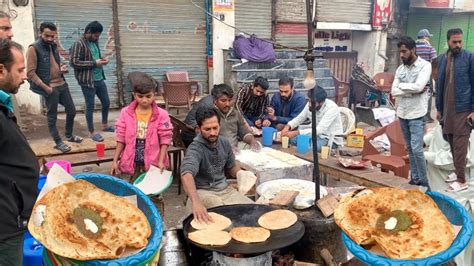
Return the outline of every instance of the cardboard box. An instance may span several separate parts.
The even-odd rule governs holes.
[[[350,147],[359,148],[363,148],[364,144],[364,135],[358,134],[351,134],[347,136],[347,146]]]

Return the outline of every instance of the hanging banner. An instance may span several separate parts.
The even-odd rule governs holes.
[[[454,6],[454,0],[411,0],[410,3],[411,7],[416,8],[443,8],[452,9]]]
[[[391,19],[391,0],[375,0],[374,3],[372,26],[379,29],[384,27],[388,25]]]
[[[234,11],[234,0],[213,0],[213,12],[221,12]]]

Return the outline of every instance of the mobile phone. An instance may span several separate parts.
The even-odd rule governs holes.
[[[472,120],[469,116],[466,121],[466,122],[469,126],[472,130],[473,124]]]

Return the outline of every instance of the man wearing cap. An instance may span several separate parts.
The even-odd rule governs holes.
[[[422,29],[417,33],[416,48],[416,54],[425,60],[432,64],[432,69],[436,69],[437,55],[436,50],[432,46],[429,41],[432,36],[428,29]],[[428,111],[426,115],[426,121],[431,124],[434,120],[431,117],[430,113],[431,113],[432,98],[434,91],[433,83],[430,78],[429,87],[429,92]],[[433,75],[436,73],[432,73]]]
[[[327,146],[331,138],[334,138],[332,145],[334,149],[337,145],[342,145],[343,141],[341,137],[334,137],[336,135],[341,135],[343,131],[342,123],[339,108],[335,102],[327,98],[327,93],[322,87],[318,86],[308,91],[308,96],[310,100],[299,115],[287,123],[281,132],[281,135],[290,137],[293,144],[296,144],[296,136],[301,135],[311,135],[312,131],[311,126],[303,128],[298,128],[301,124],[307,120],[311,120],[311,113],[314,108],[316,111],[316,120],[317,142],[317,149],[319,153],[322,146]]]

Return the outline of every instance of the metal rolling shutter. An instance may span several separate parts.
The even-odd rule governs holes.
[[[469,26],[469,22],[470,18],[469,14],[455,14],[451,15],[442,17],[441,27],[440,44],[439,46],[441,50],[437,53],[446,52],[448,48],[446,35],[448,30],[452,28],[461,28],[463,32],[463,40],[464,42],[463,47],[466,49],[469,44],[468,42]]]
[[[408,16],[407,31],[407,35],[416,40],[417,38],[418,31],[424,28],[428,29],[433,36],[430,40],[431,45],[435,48],[438,54],[440,53],[439,48],[441,42],[445,42],[445,38],[442,38],[441,29],[441,20],[439,15],[423,14],[419,14],[413,13]]]
[[[158,80],[166,80],[165,72],[170,71],[184,70],[188,72],[190,80],[195,80],[201,83],[204,92],[208,92],[208,79],[205,30],[205,13],[192,4],[189,0],[118,0],[118,10],[119,26],[125,87],[125,99],[130,100],[130,87],[127,78],[128,73],[135,71],[141,71],[151,75]],[[192,0],[198,5],[204,8],[204,0]]]
[[[466,45],[466,49],[472,51],[474,51],[474,14],[471,14],[469,20],[469,28],[468,37]]]
[[[365,24],[369,24],[371,20],[372,1],[368,0],[317,0],[317,9],[316,16],[318,22],[335,22],[344,23]]]
[[[245,32],[258,35],[256,36],[258,37],[267,39],[271,39],[272,16],[271,11],[271,0],[261,0],[257,1],[251,0],[235,0],[235,26]]]
[[[97,20],[104,26],[104,31],[101,36],[99,42],[102,55],[111,61],[104,68],[111,104],[113,108],[119,107],[119,97],[116,73],[116,65],[115,48],[113,40],[113,31],[112,0],[83,0],[79,2],[71,1],[49,0],[35,0],[35,13],[37,29],[43,21],[52,21],[57,25],[58,29],[59,46],[61,58],[64,63],[68,63],[69,59],[69,49],[76,40],[81,37],[87,24],[92,21]],[[85,110],[85,103],[83,93],[74,76],[74,72],[71,66],[69,66],[69,72],[65,76],[68,83],[77,110]],[[96,96],[96,108],[100,108],[100,103]]]

